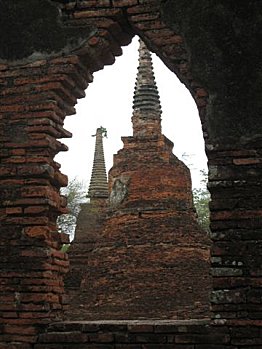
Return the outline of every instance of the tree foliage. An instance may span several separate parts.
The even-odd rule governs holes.
[[[207,232],[209,232],[210,216],[209,204],[210,200],[210,194],[208,190],[207,189],[207,173],[203,170],[201,170],[202,179],[201,182],[201,187],[199,188],[193,188],[193,198],[198,218],[198,222],[203,229]]]
[[[64,214],[58,217],[57,221],[58,231],[61,233],[65,233],[70,235],[70,239],[72,240],[75,230],[77,217],[80,211],[80,204],[84,202],[85,198],[84,183],[76,178],[70,180],[67,187],[61,189],[61,194],[67,197],[67,207],[69,211],[69,214]]]

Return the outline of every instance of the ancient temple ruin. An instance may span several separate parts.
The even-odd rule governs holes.
[[[0,285],[0,347],[4,349],[59,349],[63,348],[136,349],[154,348],[205,349],[256,349],[261,347],[261,246],[262,185],[261,60],[261,1],[246,1],[112,0],[86,1],[64,0],[13,0],[0,2],[1,33],[0,40],[0,257],[1,264]],[[68,149],[58,139],[73,136],[63,128],[65,117],[74,114],[77,101],[85,96],[85,91],[98,70],[113,63],[122,52],[122,46],[128,45],[135,35],[139,35],[147,45],[186,86],[194,98],[202,125],[209,170],[208,186],[211,194],[211,249],[210,270],[212,291],[210,297],[211,319],[189,321],[139,321],[83,322],[64,322],[66,300],[63,279],[69,268],[68,256],[60,250],[66,237],[58,234],[56,224],[57,216],[65,212],[66,202],[59,192],[60,188],[67,185],[67,177],[60,172],[60,165],[54,160],[55,154]],[[162,232],[162,227],[154,226],[155,231]]]
[[[76,251],[81,244],[82,249],[77,258],[77,263],[82,265],[82,273],[74,271],[72,278],[82,278],[79,284],[71,295],[69,317],[80,319],[139,319],[143,318],[176,319],[187,319],[209,317],[208,293],[210,289],[209,264],[209,240],[197,223],[192,198],[190,173],[187,167],[172,153],[173,143],[161,133],[161,105],[153,70],[151,55],[144,43],[140,40],[139,55],[139,62],[133,102],[133,137],[122,137],[124,147],[114,157],[114,164],[109,173],[109,199],[106,207],[107,191],[102,190],[106,187],[106,181],[102,148],[101,130],[98,129],[94,164],[89,190],[90,204],[85,204],[79,217],[76,232],[76,239],[69,254],[70,261],[73,271],[76,264]],[[105,210],[101,214],[101,206]],[[101,164],[98,171],[99,159]]]

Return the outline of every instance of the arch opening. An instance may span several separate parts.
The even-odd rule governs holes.
[[[137,66],[137,54],[138,42],[135,38],[132,48],[131,44],[125,51],[123,58],[119,58],[119,64],[115,63],[116,68],[114,71],[111,66],[103,69],[105,70],[95,74],[93,84],[87,91],[87,97],[80,107],[80,116],[84,121],[81,123],[74,125],[75,117],[71,118],[70,123],[75,129],[77,134],[82,134],[82,141],[75,145],[75,154],[70,158],[78,161],[80,165],[74,165],[72,159],[68,168],[69,168],[74,178],[78,173],[77,168],[86,181],[86,191],[91,172],[94,150],[94,138],[90,137],[100,125],[107,129],[108,139],[104,139],[104,145],[107,157],[111,156],[121,148],[121,136],[126,136],[123,138],[124,148],[131,137],[125,137],[132,134],[131,122],[133,89],[135,84],[135,78]],[[107,241],[109,235],[107,231],[110,224],[118,227],[118,223],[113,223],[114,219],[107,221],[102,228],[97,226],[95,221],[101,218],[106,219],[101,212],[101,207],[97,208],[92,202],[92,197],[89,204],[82,205],[82,210],[79,216],[77,226],[76,237],[72,244],[69,251],[69,259],[71,257],[72,267],[71,272],[66,279],[66,285],[68,287],[73,305],[75,292],[78,289],[79,298],[82,305],[81,312],[81,319],[89,318],[93,316],[96,320],[98,316],[104,316],[109,319],[111,315],[114,319],[121,315],[121,307],[116,305],[114,311],[112,311],[112,305],[108,305],[105,300],[107,291],[106,289],[103,299],[103,292],[99,295],[91,291],[89,283],[97,286],[103,278],[100,274],[102,269],[97,268],[97,280],[93,279],[92,272],[90,272],[92,263],[97,266],[96,257],[94,255],[95,250],[98,254],[104,249],[101,246],[101,237],[95,234],[100,234],[99,228],[105,241],[111,245],[112,242]],[[198,134],[198,141],[202,137],[199,117],[191,95],[181,83],[167,69],[159,60],[157,57],[153,57],[154,62],[156,83],[158,86],[160,80],[160,98],[163,108],[162,120],[163,124],[162,134],[170,139],[174,139],[175,147],[174,154],[178,153],[181,158],[185,157],[185,153],[188,153],[188,161],[194,172],[198,172],[194,164],[195,157],[199,161],[205,164],[206,159],[204,157],[192,152],[202,148],[203,153],[203,138],[200,147],[197,143],[197,138],[194,134]],[[148,222],[146,222],[145,229],[149,229],[150,216],[152,213],[148,207],[150,201],[154,196],[153,192],[162,192],[167,184],[167,191],[171,193],[164,196],[164,206],[168,205],[174,194],[173,190],[177,186],[177,197],[175,205],[179,211],[187,210],[179,208],[179,205],[183,206],[188,204],[183,203],[186,197],[191,196],[191,180],[186,184],[187,170],[183,169],[183,165],[177,164],[181,179],[177,181],[174,178],[174,188],[170,189],[170,182],[160,176],[158,181],[162,183],[159,188],[152,186],[152,193],[151,197],[147,195],[141,194],[141,200],[147,197],[148,203],[141,204],[141,203],[134,204],[134,209],[139,210],[138,215],[139,225],[148,217]],[[196,223],[190,213],[189,222],[192,217],[192,228],[185,222],[186,230],[191,229],[189,241],[184,241],[193,254],[188,258],[192,258],[193,268],[197,267],[194,260],[198,260],[202,268],[206,270],[206,274],[204,278],[205,282],[208,278],[208,260],[209,242],[205,241],[203,251],[195,252],[202,243],[201,239],[208,240],[207,238],[200,234],[200,229],[196,227]],[[184,306],[180,308],[176,315],[174,310],[172,314],[170,313],[165,314],[164,308],[162,314],[152,311],[152,308],[147,310],[149,318],[153,316],[168,318],[177,316],[182,319],[188,316],[200,316],[208,313],[208,295],[201,296],[201,299],[196,307],[197,311],[190,314],[189,307],[192,311],[192,305],[187,306],[185,301]],[[199,291],[194,291],[190,285],[192,276],[185,276],[184,287],[187,296],[192,304],[194,295]],[[137,309],[137,305],[132,304],[127,312],[127,317],[134,318],[142,316]],[[163,223],[163,230],[176,230],[176,226],[172,226],[171,219],[167,218],[167,223]],[[120,180],[115,181],[121,183],[121,187],[127,188],[129,184],[129,179],[125,179],[123,174]],[[93,307],[89,302],[91,297],[98,297],[93,300],[92,304],[101,304],[101,309],[98,305],[97,309],[89,310]],[[85,260],[90,269],[87,268],[83,271],[78,261]],[[156,295],[154,302],[160,307],[162,296]],[[78,320],[78,311],[74,312],[71,308],[68,314],[69,318],[75,315]],[[182,135],[184,130],[189,129],[188,142]],[[132,217],[127,213],[129,226],[136,222]],[[194,182],[194,186],[198,188],[201,180],[196,176]],[[177,231],[184,229],[182,217],[180,223],[179,221]],[[182,266],[185,273],[187,263],[183,264],[184,257],[180,254]],[[174,236],[177,234],[169,232],[170,236],[170,243],[173,244]],[[90,228],[91,232],[89,238],[84,237],[85,232]],[[132,292],[139,294],[141,290],[134,286]],[[89,256],[83,254],[83,245],[85,245],[85,250],[90,252]],[[168,244],[164,232],[163,234],[163,245]],[[110,282],[110,276],[108,280],[108,290],[114,287]],[[134,244],[134,250],[141,244],[137,240]],[[166,149],[171,147],[171,142],[167,140]],[[170,272],[174,266],[169,266],[168,275],[173,272]],[[129,276],[123,279],[123,284],[126,284]],[[166,215],[175,216],[172,210]],[[114,274],[114,278],[119,277],[119,271]],[[122,200],[129,194],[127,189]],[[130,165],[127,157],[126,162],[126,167]],[[188,212],[193,211],[190,203]],[[100,92],[97,98],[95,88]],[[108,167],[112,166],[112,161],[107,163]],[[183,290],[179,290],[180,297],[182,297]],[[108,298],[115,297],[115,291]],[[156,205],[154,209],[159,211],[161,216],[161,212]],[[198,163],[198,171],[203,170]],[[155,243],[162,245],[161,239]],[[163,98],[168,90],[168,97]],[[89,165],[89,178],[87,178],[88,168]],[[144,298],[143,291],[141,296],[135,296]],[[87,223],[88,218],[90,222],[90,227]],[[151,226],[150,230],[153,235],[153,229]],[[158,218],[152,216],[153,221]],[[170,287],[163,285],[163,289]],[[121,300],[121,293],[117,301]],[[159,254],[158,259],[159,263],[161,258]],[[156,292],[161,292],[157,287],[152,287],[159,290]],[[159,175],[156,170],[155,177]],[[170,264],[171,260],[164,262]],[[170,80],[175,80],[171,85]],[[91,109],[87,110],[90,105],[92,105]],[[141,238],[135,238],[143,240],[142,233]],[[112,270],[116,267],[112,264]],[[132,283],[131,281],[128,287],[131,287]],[[115,255],[120,252],[116,250]],[[89,276],[82,274],[86,272]],[[130,293],[130,300],[133,297]],[[91,147],[93,151],[88,151]],[[157,148],[156,153],[161,148]],[[110,207],[108,214],[110,217]],[[114,246],[118,246],[120,241]],[[170,203],[171,207],[175,204]],[[100,218],[97,213],[99,210]],[[123,61],[125,57],[127,62]],[[186,106],[183,111],[183,105]],[[68,142],[69,147],[70,149],[70,142]],[[151,175],[154,176],[154,171]],[[116,190],[113,187],[112,191]],[[157,301],[158,297],[161,300]],[[194,141],[192,145],[192,138]],[[91,218],[91,211],[93,215]],[[137,227],[133,229],[136,231]],[[182,184],[179,184],[180,180]]]
[[[107,172],[113,166],[113,156],[122,146],[121,137],[132,135],[131,117],[132,113],[132,102],[137,65],[138,53],[138,39],[137,35],[129,46],[123,48],[123,55],[117,58],[113,66],[107,66],[94,74],[94,82],[86,89],[86,97],[79,100],[76,106],[76,115],[68,117],[65,121],[65,128],[71,131],[74,138],[61,140],[70,148],[68,152],[58,154],[56,160],[61,163],[61,171],[67,174],[71,182],[74,178],[83,185],[83,190],[87,191],[91,175],[95,142],[92,136],[98,126],[106,126],[108,133],[108,138],[104,140],[104,149]],[[206,193],[207,177],[207,160],[204,148],[204,142],[198,109],[189,91],[155,54],[152,54],[156,81],[159,88],[163,112],[162,117],[162,133],[174,143],[174,154],[190,168],[192,182],[192,189],[197,193]]]

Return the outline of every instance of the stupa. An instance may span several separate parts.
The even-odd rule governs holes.
[[[81,294],[83,281],[88,275],[88,269],[87,267],[90,253],[93,249],[98,237],[101,232],[105,218],[105,209],[109,193],[104,156],[103,139],[106,135],[106,129],[102,127],[97,128],[95,136],[96,140],[95,145],[95,150],[91,177],[87,197],[89,201],[81,204],[81,210],[78,216],[74,239],[68,251],[70,262],[70,270],[65,279],[65,286],[70,299],[69,300],[70,308],[75,305],[77,310],[79,306],[79,294]]]
[[[91,320],[100,319],[187,319],[209,317],[208,295],[210,286],[209,265],[209,240],[206,234],[198,225],[192,199],[191,181],[189,169],[172,153],[173,143],[161,133],[161,105],[153,70],[151,55],[144,43],[140,40],[139,61],[133,104],[133,137],[122,137],[124,146],[114,157],[114,163],[109,173],[109,202],[103,228],[97,236],[92,250],[89,255],[87,269],[79,299],[81,306],[81,319]]]

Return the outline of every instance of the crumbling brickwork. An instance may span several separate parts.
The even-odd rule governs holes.
[[[68,296],[69,308],[66,316],[71,319],[75,319],[75,314],[82,314],[83,307],[87,308],[86,296],[89,303],[93,297],[93,292],[88,292],[86,291],[92,289],[90,274],[93,271],[89,269],[90,259],[90,255],[94,249],[103,228],[106,216],[106,199],[94,199],[89,203],[81,204],[81,210],[78,217],[74,240],[71,244],[68,253],[70,264],[69,271],[65,277],[65,283],[66,293]]]
[[[90,266],[92,273],[86,281],[87,287],[85,291],[93,295],[93,302],[88,305],[89,318],[124,319],[149,318],[190,318],[207,317],[209,313],[208,293],[211,285],[209,275],[209,242],[204,232],[198,227],[192,205],[189,171],[175,156],[171,154],[172,144],[163,136],[155,138],[144,138],[140,140],[135,137],[124,138],[124,148],[115,157],[115,164],[111,170],[109,176],[114,202],[108,215],[103,233],[96,245],[95,251],[90,256]],[[82,319],[86,312],[82,311]]]
[[[71,86],[79,86],[78,82],[73,80],[66,73],[78,71],[78,60],[76,56],[64,58],[57,58],[44,60],[19,66],[1,65],[1,75],[5,82],[1,89],[1,181],[1,264],[2,268],[1,279],[1,315],[3,319],[3,336],[1,340],[23,340],[33,341],[37,332],[34,326],[53,319],[61,319],[63,308],[63,277],[68,267],[68,257],[60,251],[63,242],[62,237],[56,233],[56,218],[59,213],[65,212],[66,201],[60,197],[59,188],[67,184],[67,178],[59,172],[59,166],[53,159],[56,153],[67,148],[56,139],[72,135],[62,128],[64,116],[69,113],[79,94],[74,89],[69,92]]]
[[[214,292],[211,298],[215,331],[223,330],[225,334],[229,333],[230,343],[215,344],[212,338],[206,348],[259,348],[261,333],[261,192],[261,73],[261,2],[248,0],[244,2],[234,1],[158,0],[80,1],[15,0],[0,3],[1,29],[0,57],[1,61],[0,154],[1,267],[1,346],[9,348],[31,348],[40,330],[39,325],[62,317],[62,275],[67,266],[66,257],[59,252],[61,244],[55,230],[54,221],[65,205],[58,193],[60,185],[66,185],[66,179],[59,173],[58,166],[53,161],[54,153],[65,148],[55,140],[65,133],[60,127],[65,116],[73,112],[72,107],[76,99],[84,96],[84,90],[91,79],[91,73],[114,61],[114,57],[121,54],[121,45],[128,44],[134,34],[139,34],[148,45],[188,87],[197,104],[203,128],[210,170],[209,183],[212,198],[211,221],[213,243],[212,250],[212,273]],[[49,286],[36,289],[30,289],[38,279],[49,281]],[[205,347],[192,339],[191,349]],[[49,9],[44,17],[39,3]],[[53,41],[54,36],[59,30],[62,36]],[[38,124],[42,112],[45,120]],[[73,28],[74,35],[68,35]],[[50,348],[59,346],[50,344]],[[31,286],[24,286],[27,281]]]
[[[94,240],[92,248],[82,252],[83,261],[82,281],[74,295],[72,292],[68,314],[69,319],[85,320],[104,319],[139,319],[143,318],[176,319],[207,318],[209,314],[209,294],[211,287],[211,280],[209,274],[209,250],[210,242],[205,232],[198,226],[192,200],[190,172],[187,167],[172,154],[173,143],[161,134],[161,105],[155,80],[150,52],[142,41],[140,41],[139,54],[139,63],[134,95],[132,120],[134,137],[123,137],[124,147],[114,158],[114,164],[109,173],[109,200],[107,210],[107,216],[104,220],[103,210],[96,228],[95,219],[99,219],[99,215],[93,216],[92,225],[88,228],[88,215],[83,225],[84,213],[77,225],[82,229],[82,239],[86,241],[88,236]],[[92,175],[90,187],[99,180]],[[101,188],[97,185],[98,193]],[[83,232],[87,237],[83,239]],[[71,265],[75,265],[74,259]]]

